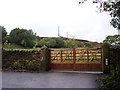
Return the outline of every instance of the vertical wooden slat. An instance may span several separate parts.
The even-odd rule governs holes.
[[[104,73],[104,54],[103,56],[104,52],[104,47],[102,47],[102,55],[101,53],[102,57],[102,70]]]
[[[102,66],[101,70],[104,71],[104,66],[103,55],[103,48],[100,48],[101,54],[101,68]]]
[[[87,49],[87,63],[89,63],[89,49],[87,47],[86,51]]]
[[[73,70],[75,70],[75,66],[76,60],[76,51],[74,47],[73,50]]]
[[[60,51],[60,56],[61,62],[63,62],[62,55],[62,48]]]

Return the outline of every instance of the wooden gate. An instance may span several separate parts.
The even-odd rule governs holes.
[[[103,68],[102,65],[103,67],[102,62],[103,64],[102,59],[102,49],[100,48],[65,48],[63,49],[51,49],[50,52],[51,55],[50,56],[51,59],[50,64],[50,68],[56,70],[67,70],[82,71],[103,71],[102,68]]]

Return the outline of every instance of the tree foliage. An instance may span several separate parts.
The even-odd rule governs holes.
[[[22,29],[18,28],[16,28],[12,30],[9,35],[10,39],[9,37],[10,41],[10,43],[14,43],[20,45],[24,47],[26,47],[30,48],[34,46],[35,42],[34,43],[35,38],[35,34],[31,31],[33,30]]]
[[[56,43],[56,41],[52,38],[44,38],[40,40],[39,45],[41,47],[44,45],[48,47],[52,47],[51,48],[55,47]]]
[[[100,12],[105,12],[103,11],[108,12],[109,12],[110,16],[112,17],[111,22],[110,22],[113,27],[116,28],[118,29],[116,30],[120,30],[120,1],[118,0],[113,0],[115,1],[111,0],[106,1],[108,0],[104,1],[106,0],[93,0],[93,3],[99,3],[100,5],[98,8]],[[78,3],[81,4],[82,4],[86,1],[88,0],[83,0]]]
[[[62,38],[44,38],[40,40],[39,45],[41,48],[44,44],[45,45],[50,48],[60,48],[64,47],[64,40],[63,42]]]
[[[38,43],[37,47],[41,47],[45,45],[46,46],[49,48],[80,48],[78,47],[83,48],[89,48],[98,47],[98,43],[96,44],[93,42],[87,42],[77,41],[77,40],[72,38],[68,38],[54,37],[45,37],[41,39],[40,38],[39,45]],[[100,47],[100,44],[99,45]]]
[[[74,48],[78,47],[76,42],[75,39],[67,39],[69,40],[65,40],[65,47],[70,48]]]
[[[6,43],[5,42],[7,39],[7,33],[6,29],[2,26],[0,26],[0,32],[2,36],[2,43]]]
[[[115,28],[118,28],[116,29],[120,30],[120,0],[119,2],[113,3],[111,9],[111,13],[109,14],[113,17],[111,21],[111,25]]]
[[[120,35],[112,35],[114,36],[110,35],[108,36],[107,36],[105,40],[102,42],[106,43],[112,47],[120,47]]]
[[[64,40],[61,38],[54,38],[56,42],[55,48],[61,48],[65,47]]]
[[[110,14],[112,18],[110,24],[111,22],[111,25],[115,28],[117,28],[117,30],[120,30],[120,1],[115,0],[117,1],[113,2],[103,2],[103,9],[104,11],[108,11]]]

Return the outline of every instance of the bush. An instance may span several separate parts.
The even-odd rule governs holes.
[[[49,48],[61,48],[65,47],[64,42],[62,38],[44,38],[39,41],[39,45],[37,46],[41,47],[45,45],[46,46]]]
[[[97,81],[99,85],[99,89],[106,90],[120,90],[120,81],[116,81],[114,77],[111,75],[105,75],[101,76],[101,77],[97,79]]]
[[[28,59],[25,66],[26,70],[31,71],[39,71],[40,69],[40,63],[36,62],[30,60],[30,62]]]
[[[19,60],[15,60],[12,66],[13,69],[16,70],[21,70],[25,67],[24,66]]]

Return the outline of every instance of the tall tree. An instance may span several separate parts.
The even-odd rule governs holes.
[[[12,30],[9,35],[10,39],[10,42],[13,43],[20,45],[24,47],[32,48],[34,46],[35,42],[34,43],[35,37],[35,35],[32,30],[23,29],[17,28],[16,28]]]
[[[5,26],[0,26],[0,31],[1,35],[0,36],[2,39],[2,43],[4,43],[6,41],[7,37],[7,32],[5,28],[3,27]]]

